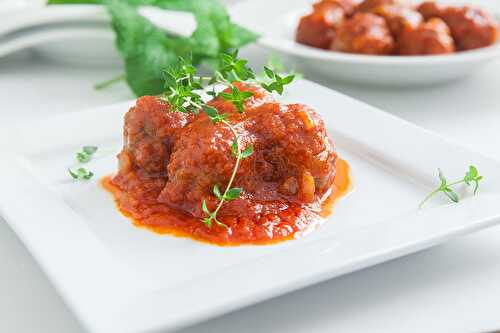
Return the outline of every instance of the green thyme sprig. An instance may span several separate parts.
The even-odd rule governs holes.
[[[97,152],[98,148],[99,147],[93,146],[83,146],[81,151],[76,153],[76,158],[78,162],[82,163],[86,163],[90,161],[95,153]]]
[[[460,199],[459,195],[454,191],[452,187],[460,184],[464,184],[468,186],[474,186],[473,192],[475,196],[479,188],[479,184],[483,177],[479,173],[475,166],[471,165],[466,173],[462,179],[449,183],[443,173],[439,168],[438,173],[440,183],[439,187],[434,190],[426,196],[424,200],[420,203],[419,208],[422,208],[425,203],[438,193],[442,193],[446,196],[453,202],[458,203]]]
[[[220,98],[234,105],[238,112],[244,113],[244,103],[253,96],[252,92],[239,90],[233,83],[238,82],[252,82],[259,85],[267,91],[282,94],[285,86],[293,81],[294,75],[283,76],[277,73],[270,68],[264,68],[269,80],[265,83],[257,81],[253,70],[248,65],[248,60],[238,59],[238,51],[221,54],[219,58],[219,68],[209,77],[197,76],[196,69],[189,59],[180,58],[177,66],[170,68],[164,72],[166,92],[160,97],[170,104],[172,111],[200,113],[202,110],[214,124],[221,122],[230,129],[234,137],[231,147],[231,154],[236,161],[230,178],[223,192],[217,183],[212,188],[213,195],[219,200],[215,209],[210,211],[205,200],[201,201],[201,207],[206,216],[201,221],[210,228],[214,223],[219,226],[228,228],[218,220],[217,215],[224,203],[239,198],[244,189],[232,186],[235,181],[237,172],[242,160],[251,156],[255,150],[251,144],[242,150],[238,133],[228,120],[228,114],[220,114],[217,109],[206,104],[201,97],[202,91],[214,98]],[[218,92],[214,89],[218,85],[222,85],[228,89]]]
[[[238,50],[235,50],[231,53],[221,53],[219,60],[219,69],[215,73],[215,78],[219,75],[223,77],[226,81],[247,81],[255,78],[254,72],[251,68],[247,66],[248,61],[243,59],[238,59]]]
[[[303,78],[303,74],[299,72],[294,68],[290,69],[292,70],[287,69],[283,62],[282,63],[281,58],[274,54],[269,57],[265,66],[282,76],[294,75],[295,79],[298,79]],[[265,79],[267,76],[264,70],[263,71],[259,73],[258,77],[261,78]]]
[[[81,151],[77,152],[75,156],[76,160],[80,163],[86,163],[90,161],[93,157],[93,156],[97,151],[99,147],[93,146],[83,146]],[[68,167],[68,172],[71,177],[76,180],[90,180],[95,174],[91,171],[90,171],[83,167],[80,167],[74,170]]]
[[[90,180],[94,175],[94,173],[93,172],[86,169],[86,168],[81,167],[73,171],[69,167],[68,172],[73,179],[78,180]]]
[[[230,178],[223,193],[221,191],[219,185],[215,184],[213,187],[212,192],[219,201],[217,206],[214,211],[210,211],[208,208],[205,200],[202,201],[202,210],[207,216],[201,221],[211,228],[213,222],[220,226],[227,227],[226,225],[220,222],[217,218],[217,214],[225,202],[234,200],[240,197],[240,195],[243,189],[238,187],[231,187],[235,179],[241,160],[248,158],[253,154],[253,145],[248,145],[243,151],[239,142],[239,135],[233,126],[225,120],[218,117],[211,117],[212,121],[215,123],[220,121],[230,128],[234,136],[234,139],[231,146],[232,155],[235,159],[235,164]]]
[[[233,86],[231,88],[231,92],[229,93],[222,92],[217,95],[221,97],[225,100],[231,103],[235,106],[239,113],[243,113],[244,111],[244,104],[246,100],[253,96],[253,93],[248,91],[240,91],[237,87]]]
[[[282,94],[284,90],[284,86],[291,83],[294,79],[296,75],[292,74],[286,76],[282,76],[271,69],[265,65],[264,69],[266,76],[272,81],[269,83],[261,83],[261,86],[265,89],[270,92],[276,91],[278,94],[282,95]]]
[[[195,78],[196,68],[187,60],[183,58],[179,58],[178,65],[168,69],[163,72],[163,76],[165,81],[165,88],[167,89],[163,95],[163,98],[172,106],[175,111],[198,113],[201,107],[204,103],[201,97],[197,92],[203,89],[202,84],[202,78]]]

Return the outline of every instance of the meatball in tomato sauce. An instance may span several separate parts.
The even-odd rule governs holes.
[[[233,113],[227,120],[238,130],[242,147],[254,146],[254,154],[240,163],[234,186],[245,189],[240,198],[226,203],[221,210],[221,215],[245,215],[254,218],[269,209],[266,204],[285,199],[290,202],[312,203],[323,195],[332,184],[335,173],[333,166],[336,156],[331,142],[328,138],[322,121],[312,109],[301,105],[282,105],[278,103],[266,103],[258,107],[246,110],[244,114]],[[211,194],[214,183],[223,187],[231,177],[235,161],[231,153],[231,144],[234,139],[232,131],[223,123],[212,124],[209,118],[202,114],[197,119],[184,128],[174,149],[168,167],[168,180],[158,200],[199,217],[204,215],[199,202],[205,200],[209,208],[215,208],[218,199]]]
[[[375,8],[372,12],[373,13],[384,18],[386,21],[393,36],[397,39],[401,32],[406,29],[414,29],[418,27],[422,23],[423,19],[422,15],[417,11],[411,8],[399,5],[389,4],[391,5],[383,5]]]
[[[352,0],[322,0],[313,4],[313,11],[316,11],[329,8],[338,7],[342,8],[343,9],[346,16],[351,16],[354,12],[356,7],[356,3]]]
[[[456,6],[442,5],[432,1],[426,1],[417,6],[412,5],[409,0],[365,0],[359,3],[342,0],[324,0],[313,5],[313,12],[302,18],[297,30],[297,42],[325,49],[329,43],[330,50],[344,52],[375,55],[406,55],[443,54],[476,49],[493,45],[498,39],[498,22],[487,12],[479,8],[470,6]],[[404,40],[400,41],[400,35],[404,33]],[[444,25],[448,26],[449,32]],[[400,47],[403,51],[399,52]]]
[[[296,42],[317,48],[328,49],[335,36],[335,28],[346,18],[346,10],[350,11],[353,7],[348,6],[349,1],[342,1],[324,0],[314,5],[312,13],[301,18],[296,32]]]
[[[395,46],[395,42],[390,32],[388,24],[383,18],[373,14],[367,13],[356,13],[353,17],[340,24],[337,30],[336,37],[331,45],[331,49],[337,51],[351,53],[378,55],[388,55],[393,53]]]
[[[175,112],[171,112],[168,104],[156,97],[150,96],[145,96],[138,99],[135,106],[126,114],[123,136],[124,136],[124,148],[119,157],[119,172],[126,175],[133,167],[139,171],[139,175],[150,176],[161,175],[166,174],[166,167],[169,161],[171,150],[175,142],[178,131],[194,119],[194,115],[186,113]]]
[[[141,97],[125,116],[124,145],[119,157],[119,172],[112,177],[105,178],[103,185],[112,192],[120,210],[132,218],[136,224],[158,232],[186,236],[220,245],[262,244],[290,239],[295,233],[315,225],[317,220],[334,201],[347,191],[350,183],[347,163],[338,158],[321,118],[313,109],[301,104],[280,104],[266,91],[251,84],[234,83],[236,89],[254,94],[243,104],[244,112],[240,113],[232,104],[222,98],[213,99],[207,103],[225,116],[223,121],[213,122],[204,112],[184,113],[172,111],[169,105],[158,97]],[[203,223],[203,219],[217,209],[216,227]],[[237,195],[221,198],[228,184],[239,190]],[[235,155],[235,139],[240,152],[251,147],[251,153],[243,158]]]
[[[455,52],[455,45],[448,26],[440,19],[436,18],[432,18],[415,29],[406,29],[400,34],[398,42],[399,52],[402,55],[424,55],[447,54]]]
[[[377,8],[381,6],[388,5],[395,5],[403,7],[409,7],[408,2],[409,1],[403,0],[365,0],[359,4],[356,9],[356,11],[363,12],[371,12]]]
[[[424,17],[428,19],[435,17],[442,19],[449,27],[452,35],[459,50],[470,50],[489,46],[495,43],[498,37],[498,24],[494,18],[488,13],[481,9],[468,6],[458,7],[460,6],[450,6],[440,5],[433,2],[424,2],[418,8]]]

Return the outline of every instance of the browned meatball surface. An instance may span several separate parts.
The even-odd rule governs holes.
[[[441,18],[449,26],[452,35],[459,50],[470,50],[484,47],[492,45],[497,41],[498,29],[498,22],[488,13],[481,9],[468,6],[459,7],[457,6],[448,6],[440,5],[430,2],[424,2],[418,8],[422,15],[427,18],[436,17]]]
[[[177,131],[194,119],[192,114],[176,112],[170,112],[170,108],[168,104],[153,96],[145,96],[138,99],[135,106],[125,115],[124,136],[124,148],[119,157],[119,171],[123,174],[129,172],[131,168],[136,169],[139,176],[160,176],[166,173],[166,167],[168,163],[171,150],[176,138]]]
[[[400,34],[399,43],[399,53],[402,55],[429,55],[454,53],[455,49],[454,41],[451,35],[449,27],[440,18],[432,18],[428,22],[421,24],[417,29],[406,29]]]
[[[356,13],[353,17],[340,24],[337,30],[336,37],[331,46],[331,50],[352,53],[379,55],[389,55],[394,51],[395,43],[388,26],[386,22],[383,18],[373,14],[367,13]]]
[[[408,1],[404,0],[365,0],[359,4],[356,9],[357,11],[364,12],[371,12],[377,8],[378,7],[385,5],[396,5],[405,7],[409,7],[409,5]]]
[[[433,17],[439,17],[441,13],[444,9],[444,6],[434,1],[425,1],[418,5],[417,9],[422,15],[425,19],[429,19]]]
[[[414,29],[418,27],[422,23],[423,19],[422,15],[417,11],[411,8],[403,6],[390,4],[392,5],[383,5],[376,8],[371,12],[375,14],[384,18],[386,21],[393,36],[397,38],[401,32],[405,29]]]
[[[322,49],[328,49],[335,35],[335,29],[344,19],[346,14],[345,13],[344,7],[340,1],[321,1],[314,6],[313,12],[301,18],[296,33],[296,41],[299,43]]]
[[[239,132],[241,145],[245,147],[252,144],[255,152],[252,156],[242,161],[237,174],[235,187],[243,187],[244,193],[237,199],[225,204],[221,211],[221,215],[237,215],[256,216],[267,213],[263,210],[276,209],[271,202],[285,198],[290,202],[312,202],[324,194],[333,181],[335,173],[334,162],[336,157],[322,121],[313,110],[302,105],[281,105],[277,103],[266,103],[258,107],[246,110],[245,114],[232,113],[228,120]],[[234,136],[229,128],[223,123],[212,124],[206,116],[201,114],[197,119],[184,128],[174,148],[168,168],[168,182],[157,200],[196,216],[203,216],[200,205],[201,200],[206,200],[208,206],[214,208],[218,200],[212,195],[212,186],[219,183],[222,188],[229,181],[235,161],[231,154],[231,146]]]
[[[313,11],[316,11],[329,8],[336,7],[340,6],[344,11],[347,16],[351,16],[354,12],[356,8],[356,4],[354,1],[350,0],[322,0],[313,4]]]

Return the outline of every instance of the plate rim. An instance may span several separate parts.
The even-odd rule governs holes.
[[[499,193],[481,195],[476,198],[464,201],[457,206],[445,205],[414,213],[410,216],[399,216],[386,222],[404,229],[405,239],[380,239],[375,248],[349,248],[360,244],[355,242],[346,247],[350,251],[358,251],[354,265],[351,253],[325,252],[330,246],[331,236],[322,237],[318,241],[291,249],[292,253],[302,257],[309,270],[298,271],[296,267],[282,267],[282,272],[276,272],[269,268],[268,262],[281,259],[280,253],[272,254],[271,258],[265,257],[238,264],[230,273],[233,278],[243,280],[242,276],[252,276],[253,281],[268,281],[279,276],[295,276],[284,284],[279,281],[266,284],[265,288],[250,284],[226,297],[219,297],[218,301],[210,306],[186,304],[183,295],[216,288],[202,281],[205,277],[198,277],[181,286],[169,287],[150,293],[137,295],[131,299],[121,299],[119,293],[121,287],[129,285],[125,282],[114,290],[107,291],[112,303],[122,306],[113,316],[105,316],[92,310],[86,302],[90,299],[81,292],[75,294],[75,281],[62,281],[63,277],[70,276],[76,272],[61,272],[60,261],[53,262],[48,249],[44,249],[47,239],[34,239],[27,221],[35,220],[38,213],[17,210],[28,199],[18,200],[17,196],[0,190],[0,211],[47,274],[58,292],[88,328],[96,332],[139,332],[162,329],[175,329],[307,286],[432,246],[443,241],[500,223],[500,207],[490,204],[499,200]],[[22,180],[27,183],[16,184],[16,194],[23,195],[23,189],[32,187],[47,197],[47,209],[51,209],[58,198],[53,194],[48,193],[46,187],[30,171],[23,161],[16,158],[16,160],[7,159],[8,163],[0,164],[0,179],[12,187],[18,176],[29,176]],[[334,94],[352,103],[365,106],[373,115],[393,125],[398,123],[406,130],[430,137],[431,141],[437,140],[447,148],[456,148],[453,142],[408,122],[344,95],[303,79],[298,85],[308,85],[326,94]],[[104,107],[57,116],[44,121],[46,125],[54,118],[64,121],[69,121],[78,117],[92,118],[95,113],[124,107],[131,102],[123,102]],[[359,233],[348,233],[336,236],[346,241],[373,234],[373,230],[369,226]],[[340,259],[349,260],[348,265],[318,266],[316,260],[328,262]],[[439,220],[438,226],[447,231],[436,235],[435,222],[428,217],[451,217],[452,221]],[[116,266],[105,257],[97,265],[101,267],[110,265],[120,271],[125,268]],[[101,281],[86,281],[80,287],[87,291]],[[478,153],[473,153],[496,167],[500,165],[497,161]],[[84,269],[92,270],[96,263],[91,262],[83,267],[73,267],[78,271]],[[419,233],[425,235],[432,233],[431,237],[415,241],[415,235]],[[14,133],[15,129],[0,132],[0,137],[5,138]],[[405,218],[413,219],[417,222],[402,225],[399,221]],[[116,318],[128,317],[127,323],[117,323]],[[10,156],[23,156],[28,153],[17,153],[11,150]],[[461,206],[471,211],[470,215],[464,216]],[[68,211],[58,203],[56,210]],[[166,314],[161,312],[166,309],[177,310]],[[457,149],[470,151],[459,144]],[[85,235],[86,239],[93,240],[92,235]],[[172,304],[174,296],[178,303]],[[485,211],[491,214],[484,218]],[[70,244],[61,237],[60,241]],[[101,294],[94,301],[101,300]],[[380,228],[379,223],[372,228]],[[318,256],[310,258],[311,253]],[[76,249],[69,249],[69,254]],[[466,221],[474,218],[474,222]]]

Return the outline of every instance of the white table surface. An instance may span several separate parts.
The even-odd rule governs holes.
[[[500,228],[497,227],[409,256],[351,274],[214,319],[183,330],[182,333],[259,332],[316,333],[333,332],[463,332],[478,333],[500,328]],[[454,139],[492,157],[500,160],[500,60],[468,79],[448,85],[407,90],[381,89],[331,82],[321,82],[326,85],[374,105],[395,115]],[[104,91],[93,91],[92,84],[120,73],[120,69],[92,68],[74,68],[45,60],[28,51],[24,51],[0,60],[0,124],[4,124],[69,112],[125,100],[133,97],[123,83]],[[84,331],[23,245],[5,222],[0,218],[0,332],[49,332],[80,333]],[[255,64],[261,64],[265,56],[262,51],[252,46],[243,53]]]

